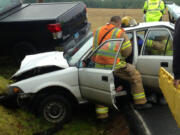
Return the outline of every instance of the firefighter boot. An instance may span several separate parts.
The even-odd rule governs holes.
[[[108,121],[108,107],[101,105],[96,105],[96,109],[97,121],[99,123],[104,123]]]

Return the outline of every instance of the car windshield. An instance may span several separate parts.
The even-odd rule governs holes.
[[[68,60],[69,65],[72,66],[76,65],[77,62],[89,51],[92,46],[93,42],[93,37],[91,37],[90,39],[89,37],[89,41],[88,39],[81,48],[70,58]]]
[[[16,7],[16,6],[21,4],[21,1],[19,0],[0,0],[0,14],[12,8]]]

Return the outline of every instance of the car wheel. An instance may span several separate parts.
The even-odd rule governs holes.
[[[16,44],[15,43],[13,50],[13,56],[15,60],[16,64],[18,64],[19,65],[22,60],[23,60],[26,55],[28,55],[33,54],[37,52],[36,48],[30,43],[26,42],[20,42]]]
[[[58,95],[53,95],[46,97],[40,104],[39,111],[40,115],[46,120],[51,123],[59,123],[63,124],[69,121],[72,115],[72,108],[71,104],[67,99],[62,96]]]

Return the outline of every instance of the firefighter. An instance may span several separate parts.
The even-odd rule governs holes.
[[[126,28],[127,27],[136,26],[138,24],[134,18],[130,16],[125,16],[124,18],[123,16],[121,23],[122,21],[121,27]],[[142,47],[144,41],[143,40],[140,36],[137,35],[137,39],[138,49],[138,54],[140,54],[140,51]],[[134,38],[130,39],[132,44],[133,44],[133,39]]]
[[[144,18],[145,22],[149,22],[160,21],[162,20],[162,15],[165,14],[165,5],[163,0],[146,0],[144,4],[143,10],[144,14]]]
[[[110,22],[103,26],[97,29],[94,33],[93,50],[97,47],[103,42],[109,39],[120,38],[124,38],[124,42],[120,51],[120,56],[123,56],[119,58],[118,58],[114,73],[115,73],[115,75],[130,82],[131,86],[132,94],[133,92],[134,105],[136,109],[143,109],[150,108],[152,104],[147,103],[146,97],[145,95],[141,77],[139,72],[137,71],[133,65],[129,64],[122,60],[124,56],[125,57],[129,56],[132,52],[132,48],[131,43],[128,37],[125,32],[121,27],[121,18],[118,16],[113,16],[110,20]],[[107,51],[115,54],[117,51],[118,46],[112,49],[110,43],[102,47],[100,51],[103,52],[103,55],[97,53],[95,57],[93,60],[95,63],[95,67],[98,68],[103,68],[107,69],[112,68],[115,58],[106,54]],[[101,105],[101,108],[97,108],[99,107],[97,104],[96,113],[100,113],[97,116],[102,115],[105,117],[97,117],[100,118],[106,118],[109,116],[102,113],[108,113],[108,111],[106,107],[104,105],[104,109]]]
[[[150,51],[150,54],[155,55],[164,55],[164,54],[165,48],[166,50],[166,55],[171,56],[173,55],[172,46],[172,42],[167,40],[169,39],[168,38],[167,36],[160,36],[158,40],[147,40],[147,46]],[[168,41],[167,46],[167,48],[166,46],[166,42]]]
[[[123,16],[121,23],[122,21],[121,26],[122,28],[123,26],[123,28],[137,25],[137,22],[136,21],[133,17],[129,16],[125,16],[124,18]]]

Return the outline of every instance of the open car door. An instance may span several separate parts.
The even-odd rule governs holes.
[[[104,105],[115,106],[113,107],[117,108],[115,104],[115,98],[116,94],[114,82],[114,77],[113,73],[117,58],[119,55],[120,48],[123,42],[123,39],[110,39],[112,40],[108,40],[103,43],[92,52],[89,56],[84,59],[84,61],[89,61],[86,67],[79,68],[79,84],[81,92],[82,97],[85,99]],[[103,55],[101,52],[101,49],[104,48],[109,47],[109,45],[111,45],[110,48],[114,49],[113,48],[117,45],[118,45],[118,50],[116,54],[112,54],[115,55],[114,66],[107,69],[108,68],[97,68],[96,63],[93,62],[93,60],[98,52],[98,54],[100,53]]]
[[[158,80],[158,76],[159,68],[162,67],[166,68],[169,72],[172,72],[172,43],[173,41],[172,34],[169,29],[165,28],[152,28],[148,30],[146,35],[145,38],[142,49],[140,54],[137,58],[136,66],[137,70],[141,73],[143,80],[143,84],[151,87],[153,83],[154,85],[155,88],[159,88]]]

